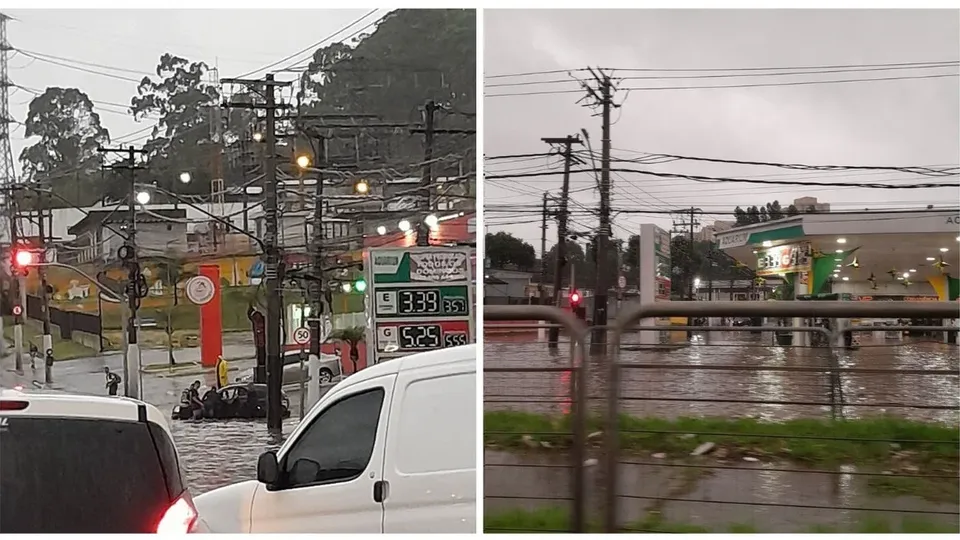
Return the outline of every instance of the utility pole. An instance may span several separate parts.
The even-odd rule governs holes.
[[[420,183],[421,195],[420,203],[422,214],[417,225],[417,246],[429,246],[429,238],[430,230],[424,219],[433,208],[433,195],[434,183],[432,167],[435,127],[434,123],[437,106],[433,100],[427,100],[424,106],[423,116],[424,120],[424,162],[422,176]]]
[[[308,324],[311,331],[311,342],[310,353],[319,356],[322,340],[321,333],[324,327],[322,317],[324,313],[323,298],[323,256],[323,212],[324,208],[323,199],[323,175],[317,171],[313,220],[312,273],[315,279],[308,284],[311,307],[311,314]],[[317,167],[318,169],[327,164],[327,142],[325,138],[320,138],[316,153]]]
[[[52,340],[50,324],[49,297],[45,263],[48,244],[44,216],[46,209],[45,194],[41,192],[37,194],[38,202],[38,230],[40,246],[38,272],[40,279],[42,329],[43,333],[42,340],[44,359],[44,383],[50,385],[53,381],[52,370],[54,358],[53,357]]]
[[[18,374],[23,374],[23,323],[26,316],[26,304],[23,298],[25,294],[25,286],[22,274],[18,271],[12,282],[12,299],[14,303],[20,305],[21,314],[14,317],[14,337],[15,359],[15,369]],[[14,258],[19,244],[17,218],[19,211],[19,206],[15,197],[15,192],[11,192],[11,204],[10,225],[11,245],[10,258]],[[11,268],[16,268],[12,263]]]
[[[136,240],[136,208],[137,202],[136,171],[139,167],[136,163],[136,154],[147,154],[145,150],[136,148],[132,145],[125,148],[98,148],[99,153],[112,152],[126,154],[125,163],[114,165],[109,168],[130,170],[130,177],[128,198],[128,224],[124,246],[120,248],[119,257],[128,268],[128,282],[126,288],[127,301],[126,350],[123,367],[124,371],[123,383],[125,396],[140,399],[142,395],[140,380],[140,353],[138,341],[138,330],[137,313],[141,300],[147,293],[145,279],[140,270]]]
[[[544,191],[542,199],[542,211],[541,234],[541,273],[538,285],[538,304],[545,305],[546,296],[544,292],[544,288],[546,279],[546,248],[547,218],[548,213],[547,209],[548,192]]]
[[[543,142],[551,145],[560,144],[564,145],[564,168],[563,181],[559,205],[558,234],[555,262],[553,296],[553,305],[560,308],[561,302],[562,276],[566,262],[566,258],[568,215],[568,205],[570,174],[571,165],[574,158],[572,151],[572,144],[583,144],[579,136],[567,136],[562,138],[541,138]],[[560,329],[551,327],[548,332],[549,338],[549,348],[558,348]],[[571,282],[571,292],[573,287]]]
[[[283,106],[276,103],[276,87],[290,86],[290,82],[276,81],[273,73],[268,73],[263,80],[235,79],[221,79],[221,83],[228,84],[233,83],[264,88],[265,105],[245,103],[229,103],[227,107],[265,109],[266,122],[264,137],[265,146],[264,195],[264,211],[265,228],[263,241],[264,247],[266,296],[267,308],[265,324],[265,336],[267,373],[267,423],[268,431],[274,441],[282,440],[282,386],[283,369],[281,323],[282,307],[280,293],[280,284],[282,277],[282,265],[280,249],[278,245],[279,228],[278,219],[276,132],[277,109]]]
[[[697,215],[703,212],[698,208],[692,207],[690,208],[676,212],[673,224],[673,232],[677,234],[686,234],[688,242],[688,257],[692,262],[694,253],[694,234],[695,228],[701,224],[697,219]],[[687,281],[687,300],[695,300],[694,283],[693,275],[689,275]],[[693,268],[689,268],[689,272],[693,272]]]
[[[591,70],[599,86],[600,96],[591,88],[590,93],[597,101],[602,110],[602,144],[600,190],[600,204],[599,227],[596,238],[596,288],[594,295],[593,332],[591,342],[591,353],[604,353],[606,346],[606,329],[602,328],[607,324],[608,312],[608,295],[611,284],[609,280],[610,273],[608,269],[611,231],[610,202],[611,182],[610,178],[611,126],[611,109],[616,106],[613,102],[612,95],[614,88],[609,76],[602,72],[598,75]]]

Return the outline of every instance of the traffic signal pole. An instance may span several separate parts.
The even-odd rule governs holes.
[[[12,267],[16,272],[16,278],[14,282],[19,299],[19,308],[21,311],[20,315],[15,315],[14,320],[14,339],[15,361],[15,369],[18,374],[23,374],[23,319],[24,315],[22,311],[25,307],[24,297],[25,293],[24,285],[22,276],[17,266],[13,263]],[[11,250],[10,255],[12,260],[16,258],[16,250],[18,245],[17,210],[16,206],[10,216]]]
[[[40,247],[38,272],[40,279],[41,313],[43,334],[42,339],[42,350],[44,366],[44,384],[51,384],[53,380],[52,369],[54,360],[53,355],[49,305],[48,285],[46,275],[46,268],[42,265],[46,262],[47,239],[45,227],[45,214],[44,194],[40,193],[38,197],[39,204],[38,217],[38,228]]]

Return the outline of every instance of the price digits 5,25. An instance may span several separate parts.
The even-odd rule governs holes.
[[[441,339],[441,331],[439,326],[435,325],[430,325],[426,326],[407,326],[401,327],[401,348],[420,349],[439,348]]]

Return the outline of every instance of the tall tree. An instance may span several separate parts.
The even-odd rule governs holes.
[[[571,240],[567,240],[565,253],[566,261],[561,279],[561,286],[569,286],[571,266],[573,267],[577,286],[581,288],[592,287],[595,281],[595,264],[587,260],[586,254],[580,244]],[[546,275],[549,284],[553,282],[556,266],[556,245],[549,248],[542,261],[546,266]]]
[[[524,271],[532,271],[536,262],[536,255],[533,246],[507,232],[501,231],[494,234],[488,233],[485,238],[485,250],[486,256],[490,261],[492,267],[502,269],[514,269]]]
[[[793,204],[789,205],[786,209],[782,208],[778,200],[775,200],[759,207],[755,206],[750,207],[745,210],[738,205],[734,210],[734,214],[736,226],[740,226],[765,222],[778,220],[797,215],[799,211]]]
[[[23,149],[19,157],[25,177],[40,181],[49,181],[55,191],[75,204],[89,205],[95,199],[95,190],[87,189],[99,181],[99,171],[102,160],[97,147],[108,143],[110,139],[108,130],[101,125],[100,118],[88,96],[76,88],[48,87],[43,93],[31,100],[25,124],[25,137],[40,137],[37,142]]]
[[[181,172],[190,172],[193,180],[189,186],[176,186],[182,193],[209,193],[210,180],[215,176],[215,163],[219,150],[214,144],[221,118],[217,114],[217,106],[221,96],[215,81],[210,80],[210,68],[205,62],[194,62],[165,52],[160,58],[156,68],[157,80],[144,76],[137,89],[137,95],[132,97],[130,111],[137,120],[155,116],[158,121],[144,147],[148,152],[151,172],[160,186],[170,189]]]

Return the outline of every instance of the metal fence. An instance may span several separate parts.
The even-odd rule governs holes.
[[[736,317],[957,319],[960,315],[955,304],[824,302],[666,302],[626,309],[607,330],[609,354],[584,355],[587,329],[563,310],[540,306],[486,306],[485,329],[505,320],[531,321],[529,333],[485,343],[485,510],[488,532],[558,531],[657,532],[844,532],[898,530],[905,532],[958,530],[958,412],[960,388],[957,346],[943,344],[943,334],[958,329],[944,326],[901,327],[914,335],[901,340],[895,327],[836,326],[832,331],[818,327],[670,327],[676,338],[644,346],[641,332],[664,331],[664,327],[636,327],[638,320],[660,317]],[[775,331],[817,334],[827,346],[773,346]],[[560,324],[565,336],[554,352],[533,336],[543,320]],[[857,331],[857,341],[844,337]]]

